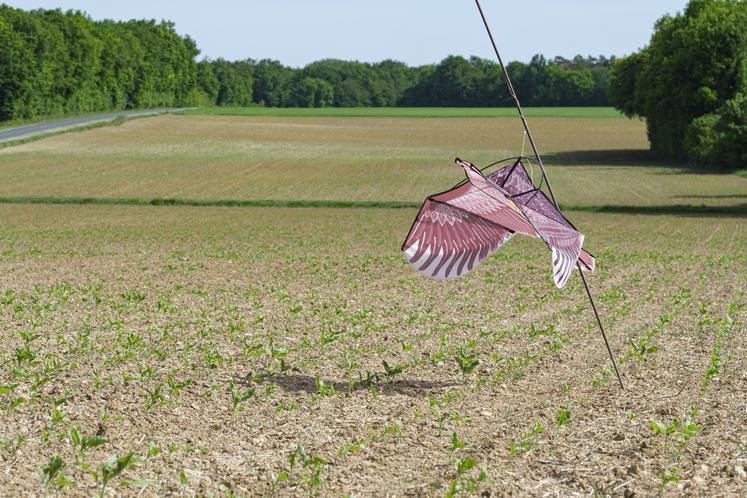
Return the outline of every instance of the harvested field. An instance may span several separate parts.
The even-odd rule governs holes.
[[[617,205],[639,208],[638,214],[572,212],[568,215],[587,236],[587,247],[598,257],[598,272],[589,278],[627,386],[620,391],[577,276],[561,291],[552,284],[549,253],[539,242],[517,237],[467,277],[449,282],[427,281],[407,266],[398,249],[416,212],[412,209],[252,208],[0,204],[0,327],[0,495],[246,496],[444,496],[453,489],[464,495],[740,496],[747,485],[747,272],[746,177],[695,174],[645,159],[643,124],[622,119],[536,118],[532,123],[546,150],[555,189],[563,202],[581,206]],[[506,156],[521,139],[514,121],[476,118],[298,118],[171,116],[131,121],[122,126],[64,135],[0,151],[0,197],[89,197],[418,201],[460,179],[450,160],[458,154],[480,162],[496,155],[495,139]],[[731,208],[725,213],[648,215],[647,208],[683,204]]]

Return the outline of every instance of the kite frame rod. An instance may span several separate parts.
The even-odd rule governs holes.
[[[506,67],[503,61],[494,38],[479,0],[474,0],[496,56],[505,77],[505,80],[510,94],[513,99],[527,136],[542,173],[542,178],[546,184],[553,203],[558,210],[560,209],[544,167],[542,160],[535,142],[529,129],[527,121]],[[596,307],[595,302],[586,280],[579,262],[577,260],[576,264],[590,302],[605,344],[615,371],[620,387],[624,389],[623,382],[616,362]]]

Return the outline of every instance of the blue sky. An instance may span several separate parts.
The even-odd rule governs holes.
[[[188,34],[197,41],[203,56],[228,59],[271,58],[292,66],[300,66],[322,58],[338,58],[371,62],[391,58],[411,64],[434,63],[451,54],[493,58],[473,0],[164,0],[0,0],[22,9],[53,8],[84,10],[95,19],[109,18],[114,19],[148,18],[173,20],[180,34]],[[648,43],[655,21],[664,14],[682,11],[688,0],[481,0],[505,60],[528,61],[533,54],[572,56],[576,54],[627,55]]]

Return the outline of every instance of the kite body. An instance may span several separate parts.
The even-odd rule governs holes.
[[[564,286],[579,261],[581,269],[594,271],[595,258],[582,248],[584,237],[560,212],[541,190],[535,188],[520,160],[496,171],[486,177],[471,163],[457,159],[457,164],[464,168],[468,180],[448,191],[430,196],[425,201],[402,247],[405,257],[420,273],[436,279],[452,279],[470,272],[517,233],[542,239],[551,250],[555,285],[560,288]]]

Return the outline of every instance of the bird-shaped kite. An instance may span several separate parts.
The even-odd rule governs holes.
[[[505,83],[512,98],[542,174],[539,186],[535,187],[524,166],[523,147],[521,156],[512,163],[486,176],[472,164],[457,158],[456,163],[464,169],[467,179],[448,191],[430,196],[426,199],[413,224],[402,247],[406,259],[421,273],[437,279],[451,279],[470,272],[518,232],[533,237],[541,238],[551,250],[555,285],[562,289],[576,266],[579,272],[620,386],[624,388],[622,379],[583,271],[595,271],[595,258],[582,247],[584,238],[560,211],[541,158],[507,69],[504,64],[479,0],[474,0],[503,73]],[[541,190],[543,182],[547,187],[551,200]]]
[[[561,213],[539,188],[534,187],[521,158],[485,177],[475,165],[457,158],[455,162],[463,168],[468,179],[450,190],[427,197],[402,247],[406,258],[420,273],[436,279],[449,279],[461,276],[471,271],[518,232],[533,237],[541,238],[551,250],[555,284],[560,288],[564,286],[575,267],[590,271],[594,270],[595,258],[581,247],[585,238]]]

